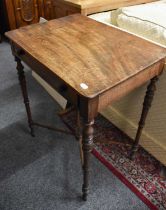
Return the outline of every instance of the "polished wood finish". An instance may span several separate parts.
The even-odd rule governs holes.
[[[7,25],[7,30],[11,30],[17,28],[16,19],[14,10],[13,1],[10,1],[4,0],[1,2],[1,5],[3,1],[3,6],[5,10],[3,11],[4,13],[5,18],[6,16],[5,21]]]
[[[153,78],[152,78],[150,83],[147,88],[147,90],[144,101],[143,106],[143,108],[141,116],[139,123],[138,129],[136,135],[134,143],[131,151],[130,158],[133,159],[134,159],[134,157],[138,149],[139,143],[141,137],[142,131],[145,125],[145,123],[150,107],[151,107],[154,96],[154,95],[156,88],[156,82],[158,81],[158,77],[157,76]]]
[[[55,9],[56,13],[56,18],[62,17],[71,14],[76,13],[80,13],[84,15],[87,15],[100,12],[116,9],[123,6],[127,6],[145,3],[152,2],[156,0],[53,0],[54,4],[56,5]]]
[[[83,153],[83,199],[86,200],[89,188],[90,153],[93,145],[93,126],[94,120],[98,113],[112,102],[116,100],[154,77],[158,76],[162,72],[166,55],[166,49],[113,27],[110,27],[81,15],[74,15],[40,24],[31,25],[6,33],[6,35],[11,41],[13,55],[25,62],[49,84],[61,94],[72,104],[77,108],[83,120],[83,131],[82,135]]]
[[[54,9],[54,14],[55,18],[59,18],[67,16],[73,14],[77,13],[81,13],[81,8],[78,8],[77,5],[72,5],[65,1],[59,0],[53,0],[53,4],[54,8],[53,11]]]
[[[51,0],[43,0],[43,12],[44,14],[41,16],[48,20],[55,19],[55,11],[54,13],[55,7],[54,2]],[[41,5],[42,7],[42,4],[40,4]],[[42,11],[42,8],[41,9]]]
[[[16,22],[16,24],[17,28],[23,26],[30,24],[37,23],[39,19],[38,8],[37,0],[27,0],[29,1],[23,0],[16,0],[14,1],[13,2],[14,11]]]
[[[47,19],[48,20],[55,18],[55,16],[53,12],[54,11],[54,7],[52,1],[53,0],[2,0],[0,3],[3,7],[2,13],[3,11],[4,15],[4,20],[6,23],[6,27],[7,27],[5,31],[14,29],[31,24],[36,23],[38,22],[40,17],[43,17]]]
[[[111,89],[111,94],[107,95],[112,98],[119,94],[121,97],[121,89],[124,95],[132,89],[147,81],[147,76],[149,79],[149,75],[160,74],[161,69],[157,67],[161,64],[155,60],[164,58],[165,53],[165,49],[142,39],[120,30],[92,20],[84,16],[78,15],[73,15],[57,20],[53,20],[43,24],[39,24],[31,25],[6,33],[7,37],[20,45],[24,49],[25,57],[31,56],[49,69],[50,74],[57,75],[64,82],[79,94],[85,98],[93,98],[96,96],[100,95],[105,97],[108,93],[109,89]],[[87,85],[88,89],[80,87],[82,83]],[[97,108],[104,108],[104,103]],[[144,50],[143,52],[140,46],[144,46]],[[15,50],[19,52],[19,47]],[[50,28],[52,32],[50,36]],[[29,43],[34,43],[30,45]]]

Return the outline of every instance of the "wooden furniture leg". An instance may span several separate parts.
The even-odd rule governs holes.
[[[94,120],[90,121],[85,121],[83,127],[83,138],[82,142],[83,154],[83,183],[82,190],[83,194],[82,197],[85,202],[87,200],[87,196],[89,191],[89,183],[90,165],[90,158],[93,145],[93,128]]]
[[[76,135],[76,139],[78,139],[79,143],[80,157],[82,168],[84,163],[83,155],[82,140],[82,126],[80,114],[78,108],[77,111],[77,126]]]
[[[147,88],[146,94],[144,99],[143,108],[137,132],[134,143],[131,150],[130,157],[132,159],[134,159],[135,153],[137,152],[140,138],[142,133],[143,127],[144,129],[146,119],[154,97],[154,93],[156,89],[156,83],[158,79],[157,75],[156,77],[152,78],[150,83]]]
[[[166,167],[164,166],[162,166],[161,170],[160,175],[163,181],[166,181]]]
[[[31,111],[29,103],[28,92],[27,93],[26,81],[24,73],[24,67],[21,62],[21,60],[17,57],[15,57],[15,61],[17,62],[17,68],[16,66],[18,73],[18,78],[20,83],[22,94],[24,101],[25,106],[27,114],[28,122],[30,130],[30,132],[33,137],[35,136],[34,134],[33,123],[32,118]]]
[[[67,100],[66,109],[68,109],[72,107],[72,104],[68,101]]]

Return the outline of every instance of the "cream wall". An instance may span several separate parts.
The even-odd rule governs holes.
[[[166,90],[166,72],[165,70],[157,84],[157,88],[151,109],[147,118],[146,124],[142,135],[140,143],[144,148],[165,165],[166,165]],[[136,132],[142,109],[142,106],[146,90],[147,84],[135,90],[131,93],[124,97],[102,112],[103,115],[112,122],[119,128],[129,135],[130,137],[134,139]]]

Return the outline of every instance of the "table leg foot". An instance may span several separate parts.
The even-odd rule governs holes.
[[[25,107],[27,115],[28,121],[29,126],[31,135],[32,136],[34,137],[35,136],[34,131],[32,118],[30,106],[29,102],[28,93],[27,89],[25,76],[24,73],[24,67],[21,62],[21,60],[17,57],[15,57],[15,61],[17,62],[17,67],[18,77],[21,89],[23,98],[24,100]]]
[[[161,169],[160,175],[163,181],[166,181],[166,167],[164,166],[162,166]]]
[[[82,193],[83,193],[82,197],[85,202],[87,199],[88,194],[89,190],[89,182],[90,164],[90,158],[93,145],[93,128],[94,120],[93,120],[89,122],[85,122],[83,128],[83,139],[82,143],[83,153],[83,182]]]
[[[147,88],[146,94],[144,99],[143,108],[137,132],[134,143],[132,147],[131,151],[129,155],[130,159],[134,159],[134,158],[139,146],[139,141],[142,133],[143,127],[144,129],[146,119],[154,97],[154,93],[156,89],[156,83],[158,79],[158,77],[156,76],[153,78],[152,78],[150,83]]]
[[[85,192],[85,187],[83,185],[83,193],[82,197],[83,201],[87,201],[87,197],[88,195],[87,190],[85,193],[84,190]]]
[[[35,134],[33,126],[30,126],[30,133],[32,137],[35,137]]]
[[[134,146],[136,147],[133,146],[130,153],[129,152],[129,156],[130,160],[134,160],[135,159],[135,155],[138,150],[138,147]]]

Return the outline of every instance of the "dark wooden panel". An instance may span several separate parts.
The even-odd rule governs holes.
[[[16,19],[16,26],[17,28],[23,26],[28,25],[33,23],[37,23],[39,20],[38,5],[38,1],[36,0],[13,0],[14,11]]]
[[[3,16],[3,20],[1,17],[1,30],[4,31],[15,29],[24,26],[38,22],[40,17],[44,17],[48,20],[53,19],[55,18],[55,14],[54,16],[55,11],[52,0],[1,0],[0,3],[0,11],[1,11],[0,15]]]
[[[0,3],[0,32],[3,33],[8,30],[9,30],[10,27],[9,26],[7,15],[7,10],[5,2],[7,0],[1,0]],[[12,12],[11,15],[12,17]]]
[[[81,13],[81,9],[69,4],[65,4],[67,3],[65,1],[57,0],[53,0],[53,4],[54,16],[55,18],[59,18],[69,15],[77,13]]]
[[[43,0],[44,14],[44,16],[43,17],[48,20],[54,19],[55,17],[54,12],[54,8],[53,1],[51,0]]]

